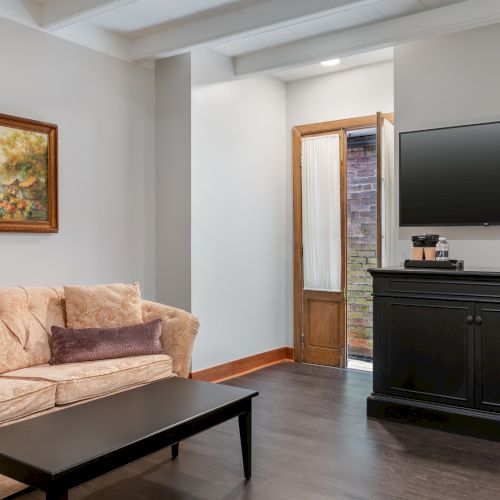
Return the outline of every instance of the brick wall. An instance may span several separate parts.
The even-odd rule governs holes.
[[[372,358],[373,333],[372,306],[372,280],[366,269],[377,266],[376,254],[377,240],[377,210],[376,147],[375,136],[348,139],[347,164],[347,256],[348,260],[347,273],[347,322],[349,354],[368,358]]]

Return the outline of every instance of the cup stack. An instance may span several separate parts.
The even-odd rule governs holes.
[[[422,235],[412,236],[413,248],[412,246],[411,260],[436,260],[436,245],[439,240],[439,235],[424,234]]]

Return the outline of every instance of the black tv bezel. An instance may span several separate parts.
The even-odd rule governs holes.
[[[424,132],[429,132],[441,130],[464,128],[468,128],[478,126],[500,124],[500,120],[498,121],[494,121],[468,124],[442,127],[400,132],[398,141],[399,149],[398,180],[398,191],[399,213],[399,227],[484,227],[500,225],[500,221],[490,222],[458,223],[439,222],[416,224],[402,223],[401,220],[401,139],[402,135]]]

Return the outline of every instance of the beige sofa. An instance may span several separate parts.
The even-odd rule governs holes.
[[[0,288],[0,426],[8,425],[27,418],[31,418],[136,386],[172,376],[188,377],[193,344],[198,328],[198,321],[186,311],[147,301],[142,302],[143,321],[149,321],[159,318],[163,320],[162,342],[166,354],[144,356],[57,365],[49,365],[51,334],[51,325],[65,326],[65,311],[64,292],[62,288],[19,288]],[[25,485],[0,475],[0,499],[24,489]]]

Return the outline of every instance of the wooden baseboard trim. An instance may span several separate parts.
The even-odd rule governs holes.
[[[195,380],[198,380],[217,383],[259,370],[265,367],[285,362],[293,362],[293,347],[282,347],[276,349],[255,355],[243,358],[191,373],[189,377]]]

